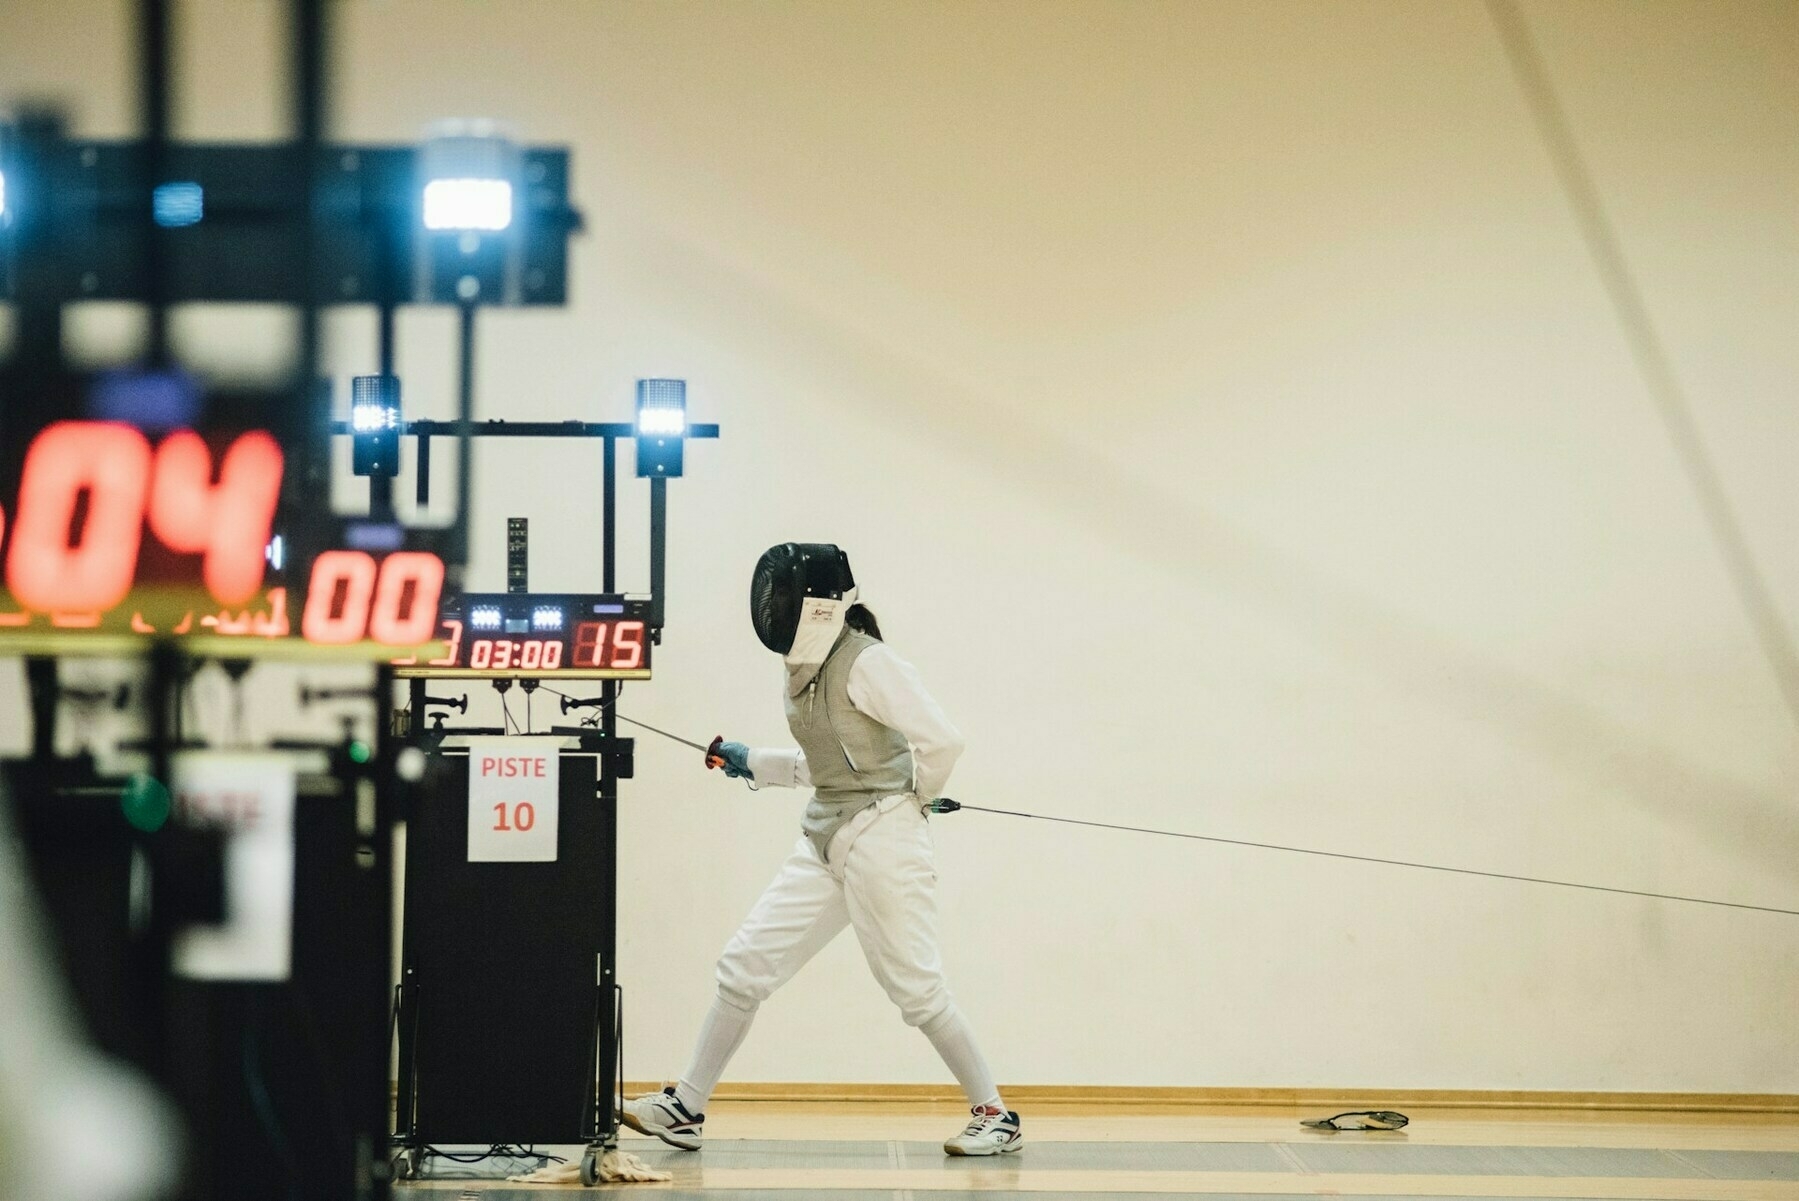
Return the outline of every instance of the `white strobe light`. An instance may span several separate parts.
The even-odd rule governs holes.
[[[435,232],[493,233],[507,230],[513,225],[515,186],[520,174],[520,151],[503,125],[487,120],[453,120],[438,123],[431,128],[419,154],[419,178],[422,182],[422,221],[427,230]]]
[[[424,188],[423,220],[426,228],[433,231],[503,231],[511,226],[513,201],[511,183],[504,180],[470,178],[432,179]]]

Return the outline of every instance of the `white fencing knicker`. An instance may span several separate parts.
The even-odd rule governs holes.
[[[853,926],[871,971],[908,1024],[923,1029],[977,1106],[998,1098],[996,1086],[946,985],[937,938],[934,849],[927,819],[917,797],[909,793],[886,797],[853,817],[834,835],[824,862],[804,835],[727,946],[717,964],[718,1000],[701,1033],[693,1064],[676,1092],[691,1112],[700,1113],[759,1006],[847,926]]]

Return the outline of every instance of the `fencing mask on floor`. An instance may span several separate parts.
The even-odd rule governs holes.
[[[847,555],[833,544],[784,543],[770,548],[758,560],[751,585],[751,615],[758,638],[770,650],[783,655],[790,666],[823,662],[843,629],[845,612],[856,602],[857,590]]]

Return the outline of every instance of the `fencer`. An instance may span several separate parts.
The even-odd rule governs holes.
[[[711,764],[760,785],[812,788],[795,847],[725,949],[717,965],[717,995],[701,1028],[689,1067],[676,1085],[622,1104],[619,1117],[628,1126],[685,1150],[700,1149],[707,1102],[750,1027],[758,1006],[846,927],[853,928],[872,972],[907,1023],[923,1031],[967,1095],[972,1114],[966,1127],[943,1144],[950,1156],[1013,1153],[1023,1149],[1020,1116],[1006,1107],[970,1025],[948,992],[938,947],[933,849],[923,805],[940,796],[964,743],[910,665],[884,644],[874,615],[861,603],[847,556],[834,545],[786,543],[769,549],[758,561],[751,588],[752,619],[761,642],[785,660],[784,708],[797,749],[751,749],[738,742],[723,743]]]

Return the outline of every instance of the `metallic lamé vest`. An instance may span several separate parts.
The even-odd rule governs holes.
[[[906,737],[855,709],[849,698],[848,680],[856,659],[878,640],[847,628],[808,685],[786,696],[786,712],[792,736],[804,752],[815,794],[803,814],[802,829],[823,861],[833,836],[846,821],[883,798],[912,790],[914,763]]]

